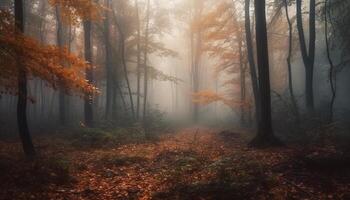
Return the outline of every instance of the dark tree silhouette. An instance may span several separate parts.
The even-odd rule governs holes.
[[[260,115],[258,123],[258,132],[256,136],[251,143],[252,146],[257,147],[267,147],[273,145],[279,145],[280,141],[274,136],[272,125],[271,108],[271,93],[270,86],[269,63],[268,47],[267,34],[266,21],[265,4],[265,0],[260,0],[256,1],[255,0],[256,31],[257,62],[258,66],[259,76],[259,86],[260,100],[259,102],[261,110],[260,111]]]
[[[86,20],[85,20],[83,25],[84,27],[84,31],[85,57],[86,61],[92,64],[92,55],[91,36],[91,28],[92,24],[90,20],[88,19]],[[85,98],[84,108],[85,122],[88,127],[93,127],[93,97],[90,93],[85,96],[86,100]],[[91,85],[93,82],[93,70],[92,68],[88,68],[87,70],[86,68],[86,78]]]
[[[18,73],[18,92],[17,115],[17,119],[20,136],[22,142],[24,153],[25,151],[26,156],[31,157],[35,155],[35,150],[32,141],[28,126],[27,117],[26,110],[27,112],[27,100],[28,96],[27,85],[27,74],[25,69],[21,64],[23,61],[19,58],[17,59]],[[23,0],[15,0],[15,25],[18,32],[24,33],[24,26],[23,5]]]
[[[313,87],[314,69],[315,55],[316,27],[316,5],[315,0],[310,0],[309,11],[309,44],[308,49],[306,44],[305,35],[303,25],[302,0],[296,0],[296,8],[297,26],[299,35],[299,39],[301,51],[302,56],[305,68],[305,89],[306,105],[308,109],[311,114],[314,110],[314,100]]]

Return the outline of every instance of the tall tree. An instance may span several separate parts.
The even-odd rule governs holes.
[[[250,0],[245,0],[245,23],[246,41],[247,55],[248,59],[252,85],[253,92],[255,104],[256,114],[256,120],[258,124],[260,114],[259,97],[259,87],[258,78],[256,70],[256,66],[254,56],[253,43],[251,30],[250,9]]]
[[[125,51],[125,41],[126,43],[125,35],[123,31],[122,27],[115,14],[114,16],[115,20],[119,34],[120,40],[120,52],[122,67],[123,65],[124,76],[126,83],[128,91],[128,94],[130,102],[131,111],[133,119],[136,119],[135,114],[134,103],[131,89],[131,85],[129,79],[127,67]]]
[[[91,64],[92,64],[92,55],[91,36],[91,28],[92,24],[90,19],[85,19],[83,24],[84,30],[84,36],[85,60]],[[93,95],[89,94],[86,94],[85,99],[84,106],[84,110],[85,122],[87,126],[92,127],[94,126],[93,121]],[[93,68],[91,67],[86,69],[86,78],[91,85],[93,82]]]
[[[329,77],[331,90],[332,95],[331,97],[330,108],[330,112],[329,121],[332,122],[333,122],[334,114],[334,106],[337,94],[336,91],[337,90],[335,80],[336,80],[336,76],[334,63],[331,55],[330,46],[329,35],[329,31],[328,22],[332,20],[330,15],[331,15],[331,13],[328,8],[328,4],[330,4],[333,2],[326,0],[325,1],[324,9],[325,31],[325,38],[326,46],[327,58],[330,65],[329,73]]]
[[[261,147],[265,147],[273,145],[280,144],[280,143],[274,135],[272,126],[271,107],[271,91],[270,86],[269,63],[268,44],[266,23],[265,0],[256,0],[255,3],[256,34],[257,61],[259,74],[259,86],[260,100],[259,102],[261,110],[260,111],[260,115],[258,123],[258,131],[256,136],[251,143],[252,146]]]
[[[310,0],[309,3],[309,44],[307,48],[304,30],[303,23],[302,0],[296,0],[296,9],[297,27],[299,35],[299,39],[301,52],[305,69],[305,89],[306,105],[308,110],[312,113],[314,110],[314,97],[313,86],[314,72],[315,52],[316,30],[315,24],[316,16],[316,4],[315,0]]]
[[[141,37],[140,22],[139,9],[138,0],[135,0],[136,19],[137,21],[137,44],[136,48],[137,52],[137,96],[136,115],[136,119],[138,120],[140,116],[140,106],[141,88]]]
[[[148,86],[148,69],[147,65],[148,57],[148,51],[149,33],[150,15],[150,0],[147,0],[147,5],[146,24],[145,35],[144,54],[144,61],[143,65],[144,69],[144,92],[143,111],[143,125],[145,129],[147,125],[147,104]]]
[[[202,53],[203,53],[202,46],[202,34],[203,36],[202,30],[203,32],[202,27],[198,21],[202,16],[204,2],[201,0],[194,0],[193,3],[193,17],[191,26],[191,63],[192,87],[193,93],[198,93],[200,89],[200,69]],[[194,122],[198,122],[199,118],[199,104],[195,103],[193,105],[193,120]]]
[[[17,115],[17,121],[21,140],[22,140],[23,149],[26,155],[30,157],[35,156],[35,150],[32,141],[28,126],[27,117],[27,101],[28,97],[27,84],[27,74],[26,70],[22,65],[23,60],[18,56],[17,62],[18,74],[18,92]],[[23,0],[15,0],[15,25],[16,29],[20,34],[24,34],[24,7]]]
[[[56,27],[57,32],[57,36],[56,34],[57,40],[57,46],[61,48],[63,48],[65,44],[64,39],[65,36],[64,31],[65,33],[62,21],[62,19],[59,6],[57,5],[55,9],[56,13],[57,29]],[[65,92],[61,90],[65,90],[63,89],[65,88],[60,86],[59,101],[59,121],[61,125],[65,125],[66,123],[66,113],[65,96]]]
[[[106,58],[105,56],[106,74],[106,95],[105,114],[105,118],[108,120],[111,114],[112,102],[114,94],[113,80],[114,76],[112,75],[114,75],[112,67],[112,55],[110,41],[110,26],[109,17],[110,0],[105,0],[105,6],[107,9],[105,10],[104,27],[104,34],[105,52]]]
[[[288,86],[292,104],[294,113],[295,113],[297,123],[298,121],[299,123],[299,112],[297,102],[294,93],[293,85],[292,66],[291,61],[292,57],[293,43],[293,25],[290,18],[288,7],[288,0],[284,0],[285,12],[288,25],[289,29],[289,39],[288,43],[289,43],[287,60],[288,76]]]

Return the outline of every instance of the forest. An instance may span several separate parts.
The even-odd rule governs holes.
[[[350,199],[350,0],[0,0],[0,199],[9,200],[105,200],[246,200],[327,200]]]

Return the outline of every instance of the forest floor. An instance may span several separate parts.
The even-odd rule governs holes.
[[[50,136],[39,136],[35,138],[35,143],[38,148],[39,154],[38,158],[33,161],[24,159],[18,143],[9,141],[0,143],[0,199],[71,199],[75,200],[82,199],[94,200],[109,199],[183,199],[187,200],[222,199],[340,199],[350,199],[350,161],[338,158],[339,152],[331,147],[324,148],[314,147],[285,147],[266,149],[253,149],[246,146],[249,134],[244,131],[229,132],[205,128],[195,128],[181,130],[171,134],[165,134],[151,141],[142,140],[104,146],[85,147],[75,142],[72,138],[57,134]]]

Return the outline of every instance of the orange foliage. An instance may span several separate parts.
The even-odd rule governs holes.
[[[208,105],[215,102],[221,102],[230,107],[231,108],[235,108],[239,107],[243,105],[245,106],[249,106],[249,103],[247,102],[242,102],[231,99],[226,98],[212,91],[208,90],[204,91],[202,91],[193,94],[193,102],[202,105]]]
[[[71,23],[75,24],[79,22],[79,20],[83,19],[90,20],[98,20],[102,19],[102,7],[98,4],[91,0],[49,0],[49,3],[53,6],[57,6],[60,8],[61,14],[62,19],[67,23]]]
[[[67,49],[51,45],[44,45],[32,38],[30,38],[14,30],[13,17],[8,11],[0,10],[0,17],[2,20],[0,23],[0,91],[3,94],[17,95],[17,79],[18,67],[22,67],[28,73],[28,78],[37,77],[47,82],[49,87],[50,86],[55,89],[59,87],[65,89],[67,93],[74,92],[79,94],[92,93],[98,91],[95,87],[87,82],[84,77],[84,72],[90,65],[83,60],[73,54],[69,53]]]

